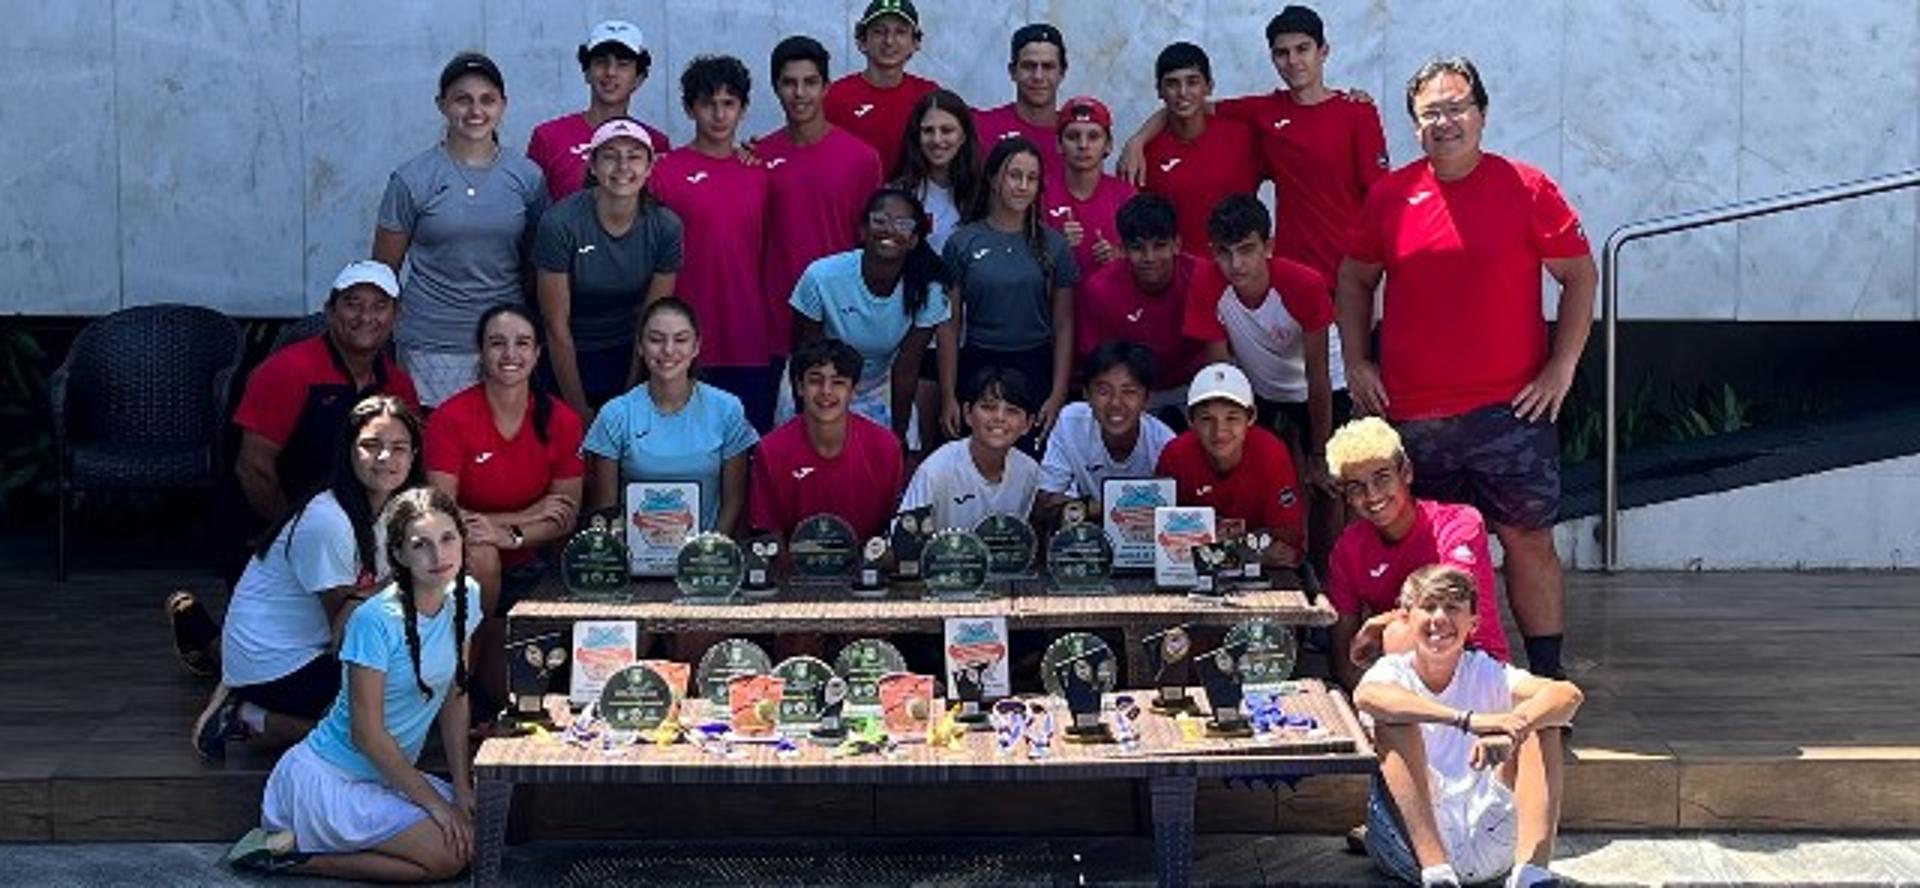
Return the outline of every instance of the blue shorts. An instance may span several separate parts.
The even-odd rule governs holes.
[[[1413,491],[1418,498],[1474,505],[1491,524],[1531,530],[1549,528],[1557,521],[1560,496],[1559,444],[1555,425],[1548,421],[1526,422],[1518,418],[1509,404],[1495,404],[1455,416],[1395,423],[1414,470]]]

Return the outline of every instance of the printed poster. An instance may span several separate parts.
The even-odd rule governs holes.
[[[1011,695],[1008,659],[1008,633],[1005,617],[961,617],[946,619],[944,641],[946,699],[950,702],[966,699],[991,701]]]
[[[623,668],[637,661],[637,624],[631,621],[578,621],[573,624],[572,649],[572,666],[569,685],[569,699],[575,706],[597,701],[605,683]]]

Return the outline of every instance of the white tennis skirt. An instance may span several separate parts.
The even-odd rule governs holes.
[[[402,347],[398,351],[400,360],[414,383],[422,405],[430,409],[435,408],[458,392],[479,382],[479,354],[475,352],[441,352]]]
[[[293,831],[300,853],[351,853],[379,847],[429,816],[426,811],[383,782],[359,779],[318,756],[305,743],[296,745],[280,759],[267,782],[262,807],[262,825],[269,830]],[[453,795],[450,784],[428,773],[426,779],[441,796],[451,802]]]

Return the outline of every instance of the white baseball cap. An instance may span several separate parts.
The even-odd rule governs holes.
[[[333,282],[332,291],[338,293],[358,285],[373,285],[391,298],[398,300],[400,288],[393,270],[384,263],[369,259],[363,259],[348,263],[339,273]]]
[[[623,20],[607,20],[598,23],[592,27],[584,45],[588,52],[607,42],[619,43],[636,55],[646,52],[643,33],[637,25]]]
[[[652,154],[655,147],[650,133],[636,121],[623,117],[616,117],[602,123],[594,130],[589,143],[589,154],[612,140],[618,138],[630,138],[637,141]]]
[[[1251,410],[1256,404],[1249,379],[1239,367],[1230,363],[1220,362],[1206,365],[1196,375],[1190,385],[1187,401],[1189,409],[1209,400],[1225,399]]]

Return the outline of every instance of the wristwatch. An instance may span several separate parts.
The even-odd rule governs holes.
[[[509,525],[508,530],[513,549],[518,549],[524,546],[525,542],[525,536],[521,529],[518,525]]]

